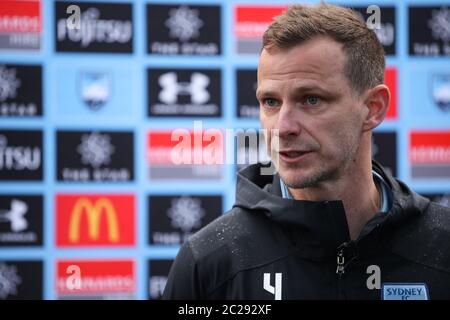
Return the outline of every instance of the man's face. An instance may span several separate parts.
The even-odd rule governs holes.
[[[318,37],[290,49],[263,51],[259,60],[257,97],[260,103],[260,119],[262,127],[267,130],[266,139],[269,151],[275,133],[270,130],[278,129],[279,149],[272,150],[272,158],[281,177],[288,187],[295,188],[319,187],[323,183],[332,182],[345,176],[354,161],[358,161],[358,150],[363,130],[363,99],[349,86],[349,82],[343,72],[346,61],[346,55],[341,44],[325,37]]]

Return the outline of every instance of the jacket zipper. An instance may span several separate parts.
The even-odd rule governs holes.
[[[346,299],[345,286],[344,278],[345,276],[345,268],[357,257],[355,249],[355,241],[349,241],[345,242],[338,247],[337,260],[337,264],[336,273],[338,276],[337,282],[338,294],[338,299]],[[350,255],[346,257],[346,253],[350,250]]]
[[[337,275],[342,276],[345,272],[345,259],[344,254],[342,249],[338,252],[337,257],[337,265],[336,274],[339,274]]]

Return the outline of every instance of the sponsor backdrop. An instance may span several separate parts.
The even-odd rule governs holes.
[[[84,1],[2,0],[0,4],[0,299],[159,299],[164,287],[169,268],[181,244],[192,234],[230,208],[234,200],[236,170],[247,163],[266,160],[258,129],[258,103],[255,97],[257,60],[261,45],[261,35],[274,15],[281,13],[289,3],[227,0],[165,1],[156,0]],[[367,6],[375,4],[381,8],[381,23],[376,32],[385,48],[387,60],[386,81],[392,92],[392,100],[387,119],[374,133],[373,156],[417,191],[445,205],[450,205],[450,1],[347,1],[337,2],[353,7],[368,19]],[[178,152],[180,163],[173,163],[170,152]]]

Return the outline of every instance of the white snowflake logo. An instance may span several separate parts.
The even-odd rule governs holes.
[[[16,76],[16,69],[14,68],[9,69],[4,66],[0,66],[0,101],[4,101],[9,98],[15,98],[17,94],[17,89],[21,86],[21,82]]]
[[[10,295],[17,295],[17,286],[22,283],[22,279],[18,275],[16,265],[9,266],[4,263],[0,263],[0,299],[6,299]]]
[[[204,209],[201,206],[201,200],[188,197],[180,197],[171,201],[172,206],[168,211],[168,215],[171,219],[171,225],[175,228],[179,228],[185,232],[190,232],[193,228],[197,228],[201,226],[201,220],[205,213]]]
[[[432,34],[434,38],[438,40],[440,39],[445,42],[448,42],[450,39],[450,10],[447,8],[442,8],[439,10],[433,10],[432,15],[432,19],[428,21],[428,25],[432,30]]]
[[[182,6],[176,9],[171,9],[169,13],[170,17],[165,24],[170,30],[170,36],[174,38],[178,38],[182,42],[188,41],[189,39],[194,38],[199,36],[199,30],[203,25],[203,21],[198,18],[199,12],[195,9],[191,9],[186,6]]]
[[[91,165],[92,167],[97,168],[103,165],[109,164],[111,155],[115,152],[115,148],[110,142],[110,136],[106,134],[101,134],[97,132],[92,132],[92,133],[83,135],[81,139],[82,141],[80,145],[78,146],[77,151],[81,154],[82,158],[81,160],[83,164],[87,165]]]

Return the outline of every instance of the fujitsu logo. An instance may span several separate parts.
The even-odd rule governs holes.
[[[25,170],[38,170],[41,165],[41,151],[39,147],[23,146],[9,146],[7,137],[4,135],[0,135],[0,170],[14,170],[18,171]]]
[[[132,40],[132,23],[128,20],[108,20],[100,19],[100,12],[98,8],[92,7],[81,13],[81,21],[80,28],[67,28],[66,18],[60,19],[58,20],[57,29],[57,37],[58,41],[65,41],[67,39],[73,42],[80,42],[82,48],[89,46],[92,42],[107,43],[126,43]]]

